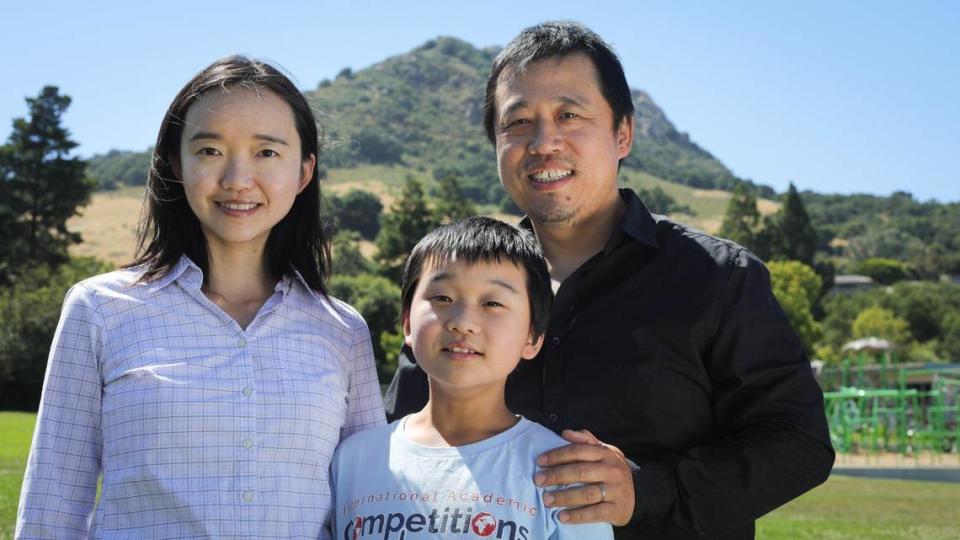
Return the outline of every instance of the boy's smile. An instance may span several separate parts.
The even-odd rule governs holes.
[[[453,260],[448,262],[430,263],[424,267],[408,313],[404,315],[403,324],[406,343],[412,347],[418,363],[429,376],[431,387],[446,394],[452,391],[459,395],[491,392],[502,394],[506,378],[521,359],[531,359],[538,353],[542,339],[532,338],[530,306],[524,270],[508,262],[483,262],[469,263]]]

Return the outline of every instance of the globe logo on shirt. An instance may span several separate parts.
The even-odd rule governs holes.
[[[491,535],[496,530],[497,520],[489,513],[483,512],[475,515],[471,521],[471,528],[474,533],[483,537]]]
[[[356,517],[354,522],[353,535],[353,540],[357,540],[362,534],[363,523],[363,519],[360,517]]]

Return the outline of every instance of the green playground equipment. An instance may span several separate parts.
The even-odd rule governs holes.
[[[957,454],[960,436],[960,364],[905,365],[893,363],[888,351],[879,358],[861,354],[844,360],[840,367],[824,368],[820,377],[832,442],[838,453],[864,454],[897,453],[907,456]]]

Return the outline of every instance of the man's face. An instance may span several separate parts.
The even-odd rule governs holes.
[[[617,173],[619,160],[629,153],[632,143],[633,119],[625,119],[617,130],[613,130],[613,112],[601,92],[595,67],[589,57],[580,52],[563,57],[543,59],[530,65],[522,75],[507,69],[499,77],[495,92],[496,115],[494,125],[499,174],[505,190],[522,210],[537,224],[555,226],[574,225],[589,220],[598,213],[614,208],[617,200]]]

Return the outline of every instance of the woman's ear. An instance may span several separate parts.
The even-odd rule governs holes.
[[[302,162],[300,178],[298,190],[298,194],[304,190],[313,178],[317,160],[315,154],[311,154],[308,158]]]
[[[182,165],[179,156],[175,155],[169,155],[167,159],[175,176],[177,181],[182,182],[183,180],[182,169]]]

